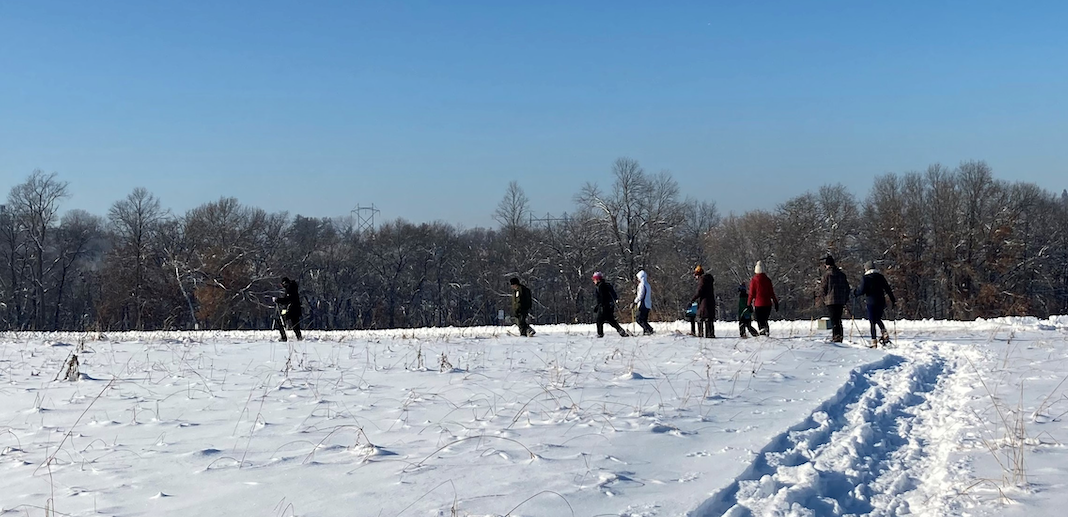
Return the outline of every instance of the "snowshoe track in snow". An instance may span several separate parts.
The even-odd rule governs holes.
[[[759,453],[745,472],[691,513],[690,517],[811,516],[871,515],[911,515],[906,494],[916,489],[923,477],[929,451],[922,432],[917,432],[918,416],[925,410],[927,396],[949,372],[945,361],[938,357],[908,358],[888,354],[881,360],[853,371],[849,379],[830,400],[826,401],[804,421],[775,438]]]

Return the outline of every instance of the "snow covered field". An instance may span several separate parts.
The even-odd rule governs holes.
[[[0,515],[452,516],[610,516],[1064,515],[1068,500],[1068,316],[1049,319],[1013,318],[972,322],[897,322],[894,347],[883,350],[829,344],[811,322],[772,322],[773,338],[738,339],[734,322],[718,322],[714,341],[679,334],[685,323],[657,324],[658,334],[648,337],[596,339],[592,326],[538,326],[535,339],[516,337],[514,327],[335,332],[307,331],[305,342],[277,343],[273,332],[192,332],[91,334],[0,333]],[[72,354],[79,358],[76,381],[55,380]],[[860,320],[846,330],[860,344],[868,326]]]

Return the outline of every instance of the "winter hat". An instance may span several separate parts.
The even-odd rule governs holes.
[[[509,281],[510,285],[519,285],[520,283],[519,279],[516,277],[512,277]]]
[[[600,280],[604,278],[602,273],[598,271],[593,273],[592,278],[594,280]]]
[[[863,266],[865,270],[866,271],[870,270],[874,270],[875,268],[874,262],[870,260],[869,260],[865,262]]]
[[[833,266],[835,265],[835,261],[833,257],[829,254],[827,254],[822,260],[824,264],[828,265],[829,266]]]
[[[758,274],[763,273],[764,273],[764,267],[762,261],[758,260],[755,265],[754,269],[754,273]]]
[[[284,285],[288,284],[290,283],[290,279],[287,277],[283,277],[281,280],[281,284]]]

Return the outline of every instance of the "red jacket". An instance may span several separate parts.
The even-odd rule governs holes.
[[[755,307],[765,307],[778,304],[778,299],[774,291],[770,278],[764,273],[758,273],[753,276],[750,283],[747,303]]]

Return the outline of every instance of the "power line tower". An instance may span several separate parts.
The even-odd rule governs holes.
[[[560,217],[554,217],[547,212],[544,218],[535,217],[532,213],[529,217],[529,224],[532,226],[545,224],[546,228],[547,229],[551,230],[553,223],[567,222],[569,218],[566,212]]]
[[[373,203],[370,207],[358,205],[351,212],[355,216],[357,223],[357,228],[359,232],[363,232],[366,230],[373,230],[375,227],[374,219],[376,214],[380,212]]]

